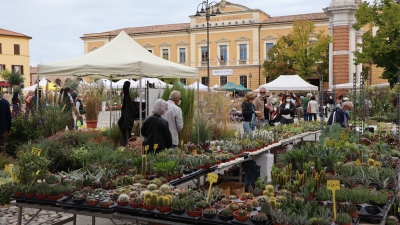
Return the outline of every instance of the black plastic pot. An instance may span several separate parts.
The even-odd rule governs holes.
[[[230,221],[234,219],[233,215],[229,216],[223,216],[219,214],[218,215],[219,219],[223,221]]]
[[[252,217],[254,216],[251,216],[250,219],[251,220],[253,224],[258,225],[265,225],[267,221],[268,220],[259,221],[255,220],[254,221]]]
[[[173,213],[177,215],[181,215],[187,210],[172,210]]]
[[[215,214],[204,214],[203,212],[203,217],[208,218],[206,219],[211,219],[215,217],[217,215]]]
[[[375,215],[381,213],[381,211],[379,207],[377,206],[366,206],[365,209],[367,212],[368,213],[371,215]]]

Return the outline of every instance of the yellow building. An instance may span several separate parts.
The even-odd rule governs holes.
[[[249,8],[245,6],[228,2],[223,0],[217,5],[222,13],[210,18],[209,37],[210,52],[207,51],[207,24],[205,16],[196,17],[192,15],[189,23],[185,23],[127,28],[99,33],[84,34],[81,38],[84,42],[84,52],[88,53],[106,44],[123,30],[137,42],[149,51],[158,56],[171,61],[185,65],[199,68],[199,80],[207,86],[207,56],[209,53],[210,63],[210,87],[216,84],[221,86],[228,82],[239,83],[248,88],[254,89],[269,81],[263,75],[263,62],[268,59],[267,52],[277,41],[279,37],[288,34],[292,29],[293,21],[300,20],[310,20],[314,22],[317,31],[322,30],[327,34],[333,34],[329,28],[330,18],[325,12],[296,15],[272,17],[262,10]],[[195,80],[181,80],[182,83],[191,84]],[[331,62],[336,65],[336,61]]]
[[[0,73],[6,69],[10,71],[13,70],[20,72],[26,78],[24,83],[27,88],[30,82],[30,63],[29,42],[32,38],[26,35],[19,33],[3,29],[0,28]]]

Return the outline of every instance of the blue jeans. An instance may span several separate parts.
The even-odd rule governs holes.
[[[260,130],[261,129],[264,127],[264,123],[266,128],[269,124],[269,121],[266,119],[260,119],[258,120],[259,122],[257,128],[258,129]]]
[[[304,121],[308,121],[308,117],[307,108],[306,106],[305,108],[303,108],[304,117]]]
[[[255,127],[251,127],[250,124],[250,122],[243,122],[243,126],[245,134],[246,133],[252,131],[256,130],[255,129]]]
[[[312,113],[308,114],[308,120],[310,121],[314,120],[312,119],[313,117],[315,122],[317,119],[317,114],[315,113]]]

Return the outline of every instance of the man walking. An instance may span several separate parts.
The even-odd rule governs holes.
[[[10,105],[9,101],[8,101],[1,96],[0,97],[0,153],[5,153],[6,151],[6,145],[8,138],[8,137],[11,133],[12,115],[11,117]]]
[[[336,107],[336,111],[332,112],[328,120],[328,125],[333,125],[331,124],[337,123],[342,127],[344,128],[347,127],[349,118],[349,114],[351,110],[352,110],[354,106],[352,102],[351,101],[347,101],[343,103],[341,107]]]
[[[177,107],[180,105],[181,101],[181,95],[179,91],[172,91],[170,94],[169,99],[167,102],[168,106],[168,110],[162,116],[162,118],[166,119],[168,121],[169,127],[170,132],[172,137],[172,141],[173,147],[175,147],[179,145],[179,139],[178,134],[183,128],[183,122],[182,111],[180,107]]]
[[[257,127],[258,129],[262,129],[263,125],[268,126],[270,118],[270,112],[274,111],[273,110],[273,107],[271,102],[269,98],[266,97],[266,89],[264,88],[260,88],[259,96],[255,99],[254,103],[256,112],[259,112],[259,114],[256,114],[258,120]]]
[[[310,100],[311,95],[309,92],[302,100],[302,104],[304,116],[304,121],[308,121],[308,114],[307,112],[308,104]]]

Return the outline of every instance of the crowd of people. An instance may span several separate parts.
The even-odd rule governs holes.
[[[343,127],[347,126],[348,114],[352,109],[353,105],[347,97],[339,96],[336,106],[334,100],[331,95],[327,105],[323,104],[321,105],[317,102],[316,97],[311,94],[313,93],[307,93],[306,96],[296,96],[293,92],[289,91],[284,94],[280,93],[276,98],[274,91],[270,96],[268,91],[263,87],[259,89],[259,93],[253,92],[249,92],[246,94],[242,103],[243,125],[244,132],[254,131],[256,129],[262,129],[262,127],[278,123],[286,125],[294,123],[295,116],[300,122],[301,118],[305,121],[317,121],[317,114],[324,122],[328,116],[328,111],[330,111],[331,115],[328,120],[328,124],[338,123]]]

